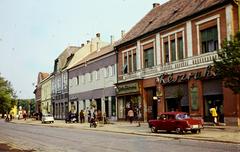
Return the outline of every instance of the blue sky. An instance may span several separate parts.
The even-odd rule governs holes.
[[[69,45],[79,46],[92,38],[97,32],[101,33],[101,38],[105,41],[110,42],[110,35],[113,35],[116,40],[120,38],[121,30],[125,30],[126,32],[133,26],[148,12],[152,9],[152,3],[158,3],[162,4],[169,0],[85,0],[0,0],[0,53],[1,57],[0,64],[0,71],[1,75],[11,82],[19,98],[33,98],[34,96],[33,92],[34,88],[33,83],[36,84],[38,72],[53,72],[53,64],[58,55]]]

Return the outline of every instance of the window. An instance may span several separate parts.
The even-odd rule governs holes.
[[[201,31],[201,43],[202,53],[205,53],[215,51],[218,49],[218,35],[217,26],[215,26],[210,28],[202,30]]]
[[[153,48],[149,48],[149,49],[144,50],[144,68],[148,68],[154,66],[154,59]]]
[[[126,53],[125,54],[124,59],[123,72],[124,74],[128,73],[128,65]]]
[[[133,57],[133,72],[136,71],[137,71],[137,67],[136,58],[136,52],[134,52]]]
[[[113,73],[112,66],[110,66],[108,67],[109,71],[109,76],[113,76]]]
[[[100,70],[97,70],[96,75],[96,80],[99,80],[100,78]]]
[[[181,36],[180,39],[179,37],[177,41],[178,45],[178,58],[179,60],[183,59],[183,39]]]
[[[132,55],[130,51],[129,53],[128,58],[129,72],[132,72]]]
[[[93,81],[94,73],[95,72],[91,72],[90,75],[90,81],[92,82]]]
[[[79,76],[77,76],[76,79],[76,85],[79,85]]]
[[[105,78],[108,77],[108,68],[106,67],[103,68],[104,76]]]
[[[171,40],[171,61],[176,61],[176,50],[175,43],[175,39],[173,40]]]
[[[165,63],[169,63],[169,51],[168,42],[165,42],[164,45],[165,59]]]
[[[115,74],[115,65],[112,65],[112,76],[116,75]]]
[[[134,49],[123,53],[123,74],[124,74],[136,71],[137,67],[136,62],[136,50]],[[115,68],[114,69],[115,71]]]
[[[87,74],[83,74],[82,76],[82,80],[83,84],[85,84],[87,76],[85,75]]]

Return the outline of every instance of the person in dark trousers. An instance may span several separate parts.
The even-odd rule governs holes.
[[[80,112],[80,123],[84,123],[84,113],[82,109]]]

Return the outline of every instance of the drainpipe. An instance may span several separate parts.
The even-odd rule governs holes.
[[[240,31],[240,0],[234,0],[235,4],[239,5],[238,6],[238,31]]]

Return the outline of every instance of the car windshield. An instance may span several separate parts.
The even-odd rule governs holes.
[[[52,117],[52,115],[50,114],[46,114],[48,115],[43,115],[43,117]]]
[[[176,114],[176,119],[180,120],[185,119],[191,118],[190,117],[190,116],[186,114],[178,114],[177,116]]]

